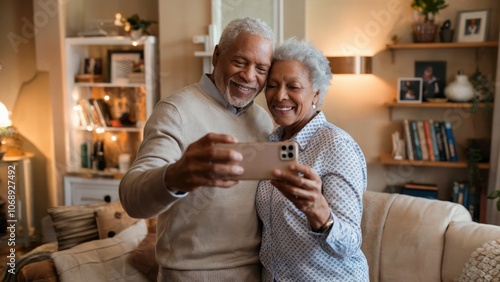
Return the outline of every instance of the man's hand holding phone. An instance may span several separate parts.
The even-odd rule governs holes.
[[[239,182],[233,178],[243,173],[243,169],[238,164],[243,158],[240,152],[216,146],[213,144],[229,144],[237,142],[236,138],[228,135],[210,133],[191,144],[190,144],[184,153],[178,161],[170,165],[166,172],[165,179],[168,188],[173,192],[190,192],[202,186],[221,187],[225,188],[230,187]]]

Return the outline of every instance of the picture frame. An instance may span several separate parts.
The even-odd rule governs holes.
[[[419,77],[403,77],[398,79],[398,90],[397,103],[421,103],[422,101],[423,79]]]
[[[481,10],[473,10],[459,11],[457,18],[457,42],[482,42],[486,41],[489,27],[489,23],[490,9],[483,9]]]
[[[108,63],[109,75],[108,75],[110,83],[122,84],[126,84],[130,83],[130,75],[134,70],[134,66],[141,63],[144,57],[143,50],[108,50]]]
[[[444,91],[446,86],[447,70],[447,61],[415,61],[414,70],[414,76],[419,77],[423,79],[422,100],[429,102],[445,98]]]

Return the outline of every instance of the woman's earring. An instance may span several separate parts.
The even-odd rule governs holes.
[[[314,103],[312,106],[314,110],[316,109],[316,105]]]

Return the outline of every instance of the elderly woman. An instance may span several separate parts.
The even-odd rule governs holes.
[[[357,144],[349,134],[327,121],[325,115],[317,109],[322,103],[330,83],[331,73],[328,60],[309,43],[292,38],[286,41],[276,49],[267,82],[265,93],[268,107],[275,121],[279,126],[268,139],[272,141],[294,140],[299,146],[299,164],[290,166],[291,172],[276,169],[273,173],[279,180],[263,181],[259,184],[256,201],[258,214],[263,223],[263,228],[260,258],[264,267],[262,277],[264,281],[369,281],[367,260],[361,250],[362,239],[360,226],[362,214],[362,196],[367,184],[366,163],[362,152]]]

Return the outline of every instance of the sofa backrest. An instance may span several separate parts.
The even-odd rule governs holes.
[[[366,191],[363,198],[364,208],[362,221],[363,241],[362,249],[367,258],[370,269],[370,281],[441,281],[441,273],[446,230],[451,221],[471,221],[470,214],[463,206],[450,202],[420,198],[405,195]]]

